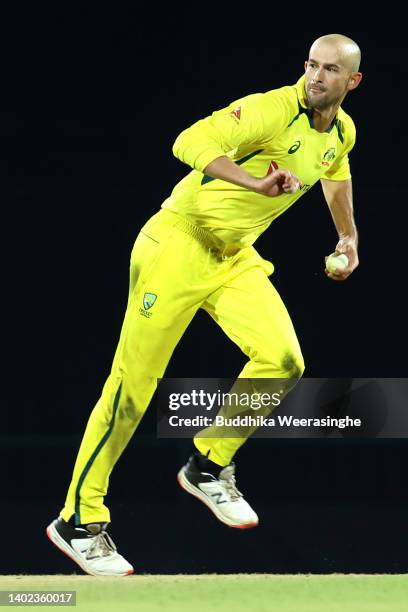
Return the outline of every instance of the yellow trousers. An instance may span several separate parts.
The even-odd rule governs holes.
[[[151,400],[157,385],[157,379],[162,377],[175,347],[198,309],[205,309],[249,359],[239,376],[243,378],[277,378],[297,381],[304,369],[302,355],[292,323],[283,302],[267,277],[273,272],[273,264],[261,258],[252,246],[238,250],[220,245],[210,233],[189,223],[186,219],[166,210],[161,210],[147,222],[138,235],[131,254],[128,304],[118,345],[110,374],[106,381],[100,398],[90,416],[77,458],[65,505],[60,515],[67,521],[75,514],[76,524],[110,520],[110,513],[104,502],[112,469],[132,436]],[[195,437],[195,446],[219,465],[227,465],[246,438],[229,438]]]

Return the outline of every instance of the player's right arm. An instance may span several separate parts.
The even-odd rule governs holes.
[[[291,111],[282,90],[276,90],[265,94],[254,94],[233,103],[224,109],[215,112],[210,116],[197,122],[182,132],[177,138],[173,146],[173,152],[176,157],[193,168],[213,178],[227,181],[253,191],[273,197],[285,192],[293,194],[300,186],[300,181],[287,170],[279,169],[263,178],[255,177],[230,159],[225,153],[248,144],[254,150],[281,132],[287,125],[291,115]]]
[[[287,170],[279,169],[264,177],[260,178],[255,177],[244,170],[243,168],[232,161],[226,156],[221,156],[213,161],[205,168],[204,173],[209,176],[229,182],[243,187],[249,190],[266,195],[271,197],[275,197],[284,193],[295,193],[301,186],[300,182],[297,177]]]

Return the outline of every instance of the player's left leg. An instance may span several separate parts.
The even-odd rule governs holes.
[[[258,393],[279,394],[279,400],[296,384],[304,370],[303,358],[292,322],[280,296],[267,277],[267,261],[264,268],[255,258],[253,267],[246,268],[209,297],[203,307],[249,358],[230,392],[238,395]],[[242,528],[257,526],[258,517],[236,488],[233,458],[237,450],[255,430],[256,426],[238,427],[231,438],[231,428],[212,426],[202,431],[195,437],[194,442],[200,453],[192,456],[187,464],[179,473],[179,481],[182,487],[206,503],[218,519],[230,526]],[[218,413],[227,418],[242,414],[245,410],[255,416],[252,411],[237,405],[224,405]],[[274,406],[268,406],[256,412],[266,417]]]
[[[304,361],[296,334],[288,312],[279,294],[270,281],[262,267],[256,266],[246,270],[216,292],[207,300],[204,307],[225,332],[241,349],[249,358],[232,390],[238,393],[258,393],[279,394],[280,402],[297,382],[304,372]],[[215,428],[223,435],[209,439],[208,434],[215,429],[204,430],[195,440],[195,444],[203,454],[207,455],[218,465],[228,465],[239,448],[255,430],[256,426],[240,429],[240,437],[234,438],[225,435],[225,431]],[[235,406],[227,405],[222,407],[221,414],[233,417],[240,409]],[[256,414],[267,416],[273,409],[273,405],[258,410]]]

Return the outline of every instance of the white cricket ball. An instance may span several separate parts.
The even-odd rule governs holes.
[[[348,257],[344,254],[337,255],[333,253],[328,256],[326,263],[326,267],[329,272],[334,273],[338,271],[342,271],[348,267],[349,263]]]

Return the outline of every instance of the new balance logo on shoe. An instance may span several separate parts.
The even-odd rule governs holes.
[[[202,456],[192,455],[187,463],[178,473],[178,482],[183,489],[202,501],[214,514],[220,521],[231,527],[244,529],[258,526],[258,516],[250,506],[236,486],[235,477],[235,465],[231,464],[221,469],[219,473],[218,478],[208,471],[203,471],[206,459]]]
[[[222,492],[219,492],[211,494],[211,497],[216,498],[217,498],[216,501],[217,504],[227,503],[228,500],[227,499],[223,499],[223,494]]]

